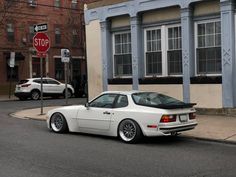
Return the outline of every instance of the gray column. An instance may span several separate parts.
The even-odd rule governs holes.
[[[106,20],[107,21],[100,22],[101,30],[101,39],[102,57],[102,73],[103,87],[103,91],[107,91],[108,89],[108,78],[111,78],[112,72],[112,62],[111,53],[112,49],[111,44],[110,24],[110,22]]]
[[[192,9],[188,8],[182,8],[181,11],[181,18],[182,38],[182,57],[183,77],[183,101],[189,103],[190,101],[190,77],[193,76],[194,76],[194,34],[192,18]]]
[[[221,0],[221,27],[222,43],[221,41],[222,47],[222,91],[223,107],[226,108],[231,108],[235,106],[235,101],[234,101],[236,97],[235,94],[235,83],[236,85],[235,78],[235,68],[236,70],[235,63],[235,40],[234,11],[233,4],[231,1],[225,0]]]
[[[139,63],[140,63],[141,57],[141,25],[140,18],[136,16],[130,18],[131,32],[131,36],[132,54],[132,74],[133,80],[132,89],[134,90],[138,90],[139,88],[139,79],[138,81],[140,74],[140,67],[141,67]]]

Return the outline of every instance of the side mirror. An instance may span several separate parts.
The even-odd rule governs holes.
[[[89,103],[86,103],[85,106],[87,109],[88,111],[89,107]]]

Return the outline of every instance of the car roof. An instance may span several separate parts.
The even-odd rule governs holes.
[[[101,93],[104,94],[119,94],[130,95],[134,93],[138,93],[143,92],[145,91],[132,90],[130,91],[106,91]]]

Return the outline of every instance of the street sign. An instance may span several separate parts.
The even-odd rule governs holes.
[[[46,53],[50,47],[50,40],[48,36],[45,33],[39,32],[33,37],[33,45],[35,49],[36,49],[38,53]]]
[[[40,32],[47,31],[48,27],[47,24],[37,24],[39,25],[34,25],[34,32]]]
[[[70,61],[70,51],[67,49],[61,49],[61,61],[67,63]]]

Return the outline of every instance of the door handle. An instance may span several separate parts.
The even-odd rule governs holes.
[[[107,111],[106,111],[104,112],[103,113],[103,114],[107,114],[110,115],[111,113]]]

